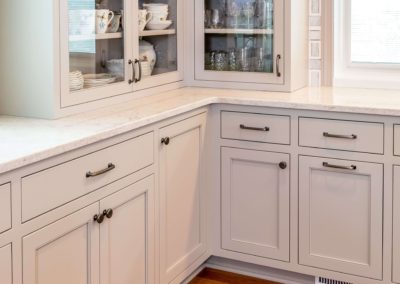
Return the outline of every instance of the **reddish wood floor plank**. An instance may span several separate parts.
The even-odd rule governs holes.
[[[206,268],[201,272],[189,283],[192,284],[280,284],[278,283],[269,281],[241,275],[209,268]]]

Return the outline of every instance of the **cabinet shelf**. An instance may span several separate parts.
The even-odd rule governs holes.
[[[145,30],[140,32],[139,35],[139,36],[144,37],[155,36],[168,35],[172,35],[176,33],[176,30],[174,29],[168,29],[164,30]]]
[[[273,34],[273,30],[271,29],[241,29],[227,28],[215,29],[211,28],[209,29],[205,29],[205,34],[231,34],[260,35],[271,35]]]
[[[70,35],[69,37],[69,41],[72,42],[82,41],[93,40],[99,40],[116,39],[124,37],[122,32],[118,32],[116,33],[109,33],[101,34],[83,35]]]

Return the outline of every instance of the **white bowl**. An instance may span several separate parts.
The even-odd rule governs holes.
[[[145,3],[144,2],[143,7],[147,9],[147,8],[154,9],[168,9],[169,5],[168,4],[158,3]]]
[[[168,20],[164,21],[151,21],[147,24],[146,28],[150,30],[164,30],[171,26],[172,25],[172,21],[171,20]]]

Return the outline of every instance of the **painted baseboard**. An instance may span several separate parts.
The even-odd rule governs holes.
[[[211,257],[184,281],[181,283],[187,284],[206,267],[239,274],[258,278],[285,284],[315,284],[315,277],[286,271],[243,262],[232,260],[227,259],[219,257]]]

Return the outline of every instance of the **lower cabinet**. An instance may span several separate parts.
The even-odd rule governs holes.
[[[206,252],[206,224],[204,195],[201,189],[200,179],[202,154],[206,120],[206,114],[201,114],[160,129],[160,246],[160,283],[170,283]]]
[[[400,283],[400,166],[395,166],[393,170],[393,243],[392,241],[393,247],[393,262],[392,266],[393,270],[392,281],[396,283]]]
[[[378,279],[382,279],[382,247],[383,221],[383,165],[363,162],[300,156],[299,161],[299,258],[300,264],[344,273]]]
[[[23,272],[24,284],[99,284],[137,284],[154,284],[154,216],[153,177],[149,177],[122,190],[100,201],[49,225],[23,238]]]
[[[290,158],[288,154],[275,153],[224,147],[221,151],[222,205],[222,248],[224,249],[257,256],[285,261],[289,261],[289,187],[290,177],[289,164]]]
[[[12,284],[12,255],[11,244],[0,248],[0,279],[1,284]]]

